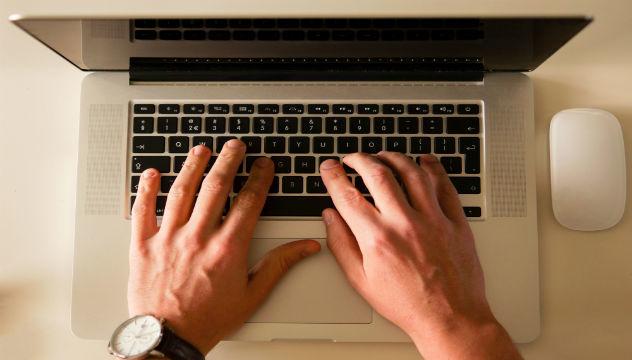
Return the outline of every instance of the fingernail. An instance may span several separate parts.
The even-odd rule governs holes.
[[[316,243],[311,243],[308,245],[302,250],[301,255],[303,257],[307,257],[316,253],[320,251],[320,244],[316,245]]]
[[[320,168],[326,170],[334,168],[341,165],[340,164],[338,161],[331,159],[327,159],[329,160],[325,160],[320,166]]]
[[[423,154],[421,158],[423,162],[425,162],[429,163],[438,162],[438,158],[435,156],[431,154]]]
[[[148,169],[143,172],[143,177],[146,178],[151,178],[155,176],[156,176],[157,173],[156,170],[152,169]]]
[[[193,148],[192,153],[195,155],[201,155],[207,152],[208,151],[206,146],[202,145],[198,145]]]
[[[332,223],[333,219],[333,217],[330,210],[329,209],[325,209],[322,213],[323,220],[326,225],[330,225]]]
[[[254,165],[260,168],[264,168],[268,167],[271,162],[271,161],[269,158],[265,157],[259,157],[254,163]]]
[[[232,148],[236,148],[236,149],[244,147],[245,145],[243,142],[237,139],[232,139],[224,145]]]

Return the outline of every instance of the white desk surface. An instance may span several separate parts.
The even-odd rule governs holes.
[[[530,75],[535,85],[541,285],[542,333],[535,342],[518,347],[526,359],[632,359],[632,210],[629,204],[623,222],[611,230],[594,233],[581,233],[564,229],[553,218],[550,202],[547,141],[549,120],[557,111],[572,107],[600,107],[612,112],[622,121],[628,154],[632,148],[632,3],[628,0],[504,0],[415,1],[385,0],[343,1],[294,0],[191,1],[113,0],[100,2],[81,0],[0,0],[0,134],[0,274],[0,357],[6,359],[107,359],[104,341],[86,341],[74,337],[70,331],[70,313],[79,100],[80,84],[84,74],[4,20],[12,13],[37,14],[141,14],[147,10],[168,15],[193,11],[197,13],[233,14],[248,8],[252,14],[300,14],[325,15],[346,10],[358,15],[412,13],[439,15],[471,15],[586,14],[595,16],[595,22]],[[215,359],[417,359],[418,355],[411,344],[255,343],[227,342],[218,346],[209,357]],[[631,159],[628,155],[628,182],[632,185]]]

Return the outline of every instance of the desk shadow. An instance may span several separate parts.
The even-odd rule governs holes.
[[[29,314],[29,309],[34,309],[37,304],[38,296],[42,295],[36,283],[11,283],[0,284],[0,338],[4,344],[0,345],[0,348],[7,348],[10,346],[19,346],[20,350],[21,358],[30,359],[35,359],[46,352],[45,345],[47,336],[43,333],[41,329],[33,323],[37,318],[33,313]],[[29,346],[25,346],[21,341],[14,340],[29,339]],[[38,339],[42,339],[43,343],[38,343]]]

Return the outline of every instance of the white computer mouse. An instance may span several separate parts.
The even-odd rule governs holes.
[[[607,111],[596,109],[581,108],[561,111],[553,117],[550,126],[550,161],[552,204],[555,217],[560,224],[573,230],[592,231],[607,229],[617,224],[623,216],[626,199],[626,164],[622,129],[616,117]]]

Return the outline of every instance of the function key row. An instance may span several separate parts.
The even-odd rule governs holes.
[[[135,114],[155,114],[157,109],[159,114],[203,114],[207,112],[211,114],[235,114],[266,114],[301,114],[305,113],[312,114],[381,114],[429,114],[432,109],[432,114],[480,114],[480,108],[479,104],[460,104],[456,105],[450,104],[381,104],[308,104],[285,104],[281,105],[275,104],[211,104],[207,105],[201,104],[161,104],[157,106],[153,104],[134,104],[133,110]]]
[[[376,134],[417,134],[421,132],[428,134],[480,134],[480,118],[471,116],[449,117],[444,121],[444,117],[412,117],[408,116],[392,117],[385,116],[363,117],[344,117],[340,116],[328,117],[309,116],[297,117],[286,116],[270,117],[258,117],[236,116],[230,117],[216,116],[203,118],[192,116],[178,118],[165,116],[157,118],[157,124],[153,117],[138,116],[133,118],[133,133],[151,134],[155,129],[157,133],[175,133],[179,131],[185,134],[198,134],[203,132],[211,134],[221,134],[225,133],[240,134],[246,134],[251,132],[257,134],[271,134],[275,132],[279,134],[295,134],[299,133],[308,134],[368,134],[372,132]]]

